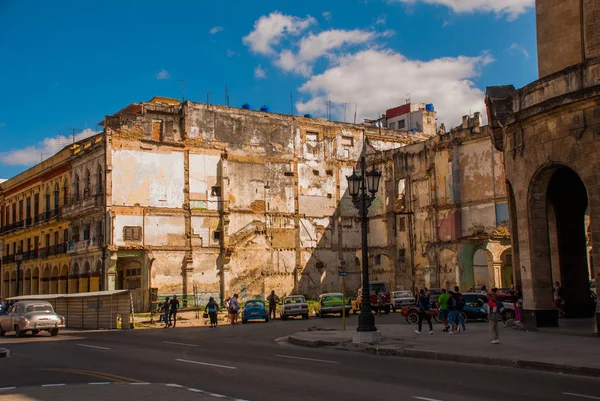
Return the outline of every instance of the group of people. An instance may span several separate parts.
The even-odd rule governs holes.
[[[459,292],[459,287],[454,287],[454,291],[447,291],[443,288],[437,302],[439,320],[443,321],[444,327],[443,331],[452,334],[461,332],[466,333],[467,331],[462,313],[465,303],[463,295]],[[430,329],[429,335],[434,335],[433,326],[431,320],[431,315],[432,303],[430,294],[426,287],[419,291],[417,303],[420,310],[419,314],[418,329],[414,331],[418,334],[421,333],[423,321],[426,320]]]
[[[177,295],[173,295],[173,298],[166,297],[162,307],[163,307],[163,321],[165,325],[163,328],[176,327],[178,309],[180,308],[180,303],[178,299],[177,300]]]

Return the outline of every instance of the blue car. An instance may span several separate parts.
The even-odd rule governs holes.
[[[269,320],[268,308],[267,307],[264,300],[260,299],[246,301],[242,313],[242,323],[246,323],[250,320],[264,320],[264,322],[268,322]]]

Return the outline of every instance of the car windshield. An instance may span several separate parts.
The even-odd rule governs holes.
[[[339,295],[326,295],[322,297],[322,299],[324,302],[337,301],[342,301],[342,296],[341,294]]]
[[[385,283],[373,283],[371,284],[370,285],[370,293],[373,294],[377,294],[383,292],[387,292],[387,287]]]
[[[304,297],[288,297],[290,298],[285,298],[284,301],[285,304],[290,304],[305,303],[305,301]]]
[[[245,305],[247,307],[253,307],[264,306],[264,302],[263,301],[253,300],[251,301],[247,301]]]
[[[43,304],[39,304],[37,305],[27,305],[25,309],[25,313],[32,312],[54,312],[52,306],[50,305]]]
[[[398,292],[394,292],[394,296],[397,297],[411,297],[413,296],[411,292],[412,291],[396,291]]]

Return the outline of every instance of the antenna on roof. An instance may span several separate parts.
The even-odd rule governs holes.
[[[290,99],[291,113],[292,117],[294,115],[294,111],[293,98],[293,93],[294,92],[290,91]]]
[[[208,106],[210,103],[210,95],[212,94],[211,92],[207,92],[206,94],[207,98],[207,101],[206,102]]]
[[[180,81],[182,86],[181,91],[181,102],[183,103],[185,99],[184,96],[184,92],[185,80],[181,79],[183,80],[178,80],[179,83]]]
[[[357,104],[355,104],[354,119],[354,124],[356,124],[357,110]]]
[[[331,120],[331,111],[330,113],[332,102],[329,100],[328,99],[326,103],[327,105],[327,119],[330,120]]]
[[[343,105],[344,114],[344,118],[343,120],[345,124],[346,122],[346,109],[349,104],[350,103],[344,103],[340,104]]]
[[[72,131],[72,141],[74,145],[75,143],[75,128],[73,128]]]
[[[406,96],[407,96],[406,101],[407,104],[411,102],[411,98],[410,93],[407,93]]]
[[[230,89],[229,91],[228,86],[226,83],[225,88],[225,90],[224,90],[226,98],[226,103],[227,107],[230,107],[230,102],[229,95]]]

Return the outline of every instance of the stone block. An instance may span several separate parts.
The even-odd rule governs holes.
[[[381,332],[377,330],[378,331],[366,332],[358,332],[354,333],[353,338],[353,343],[358,344],[373,344],[380,343],[382,338]]]

